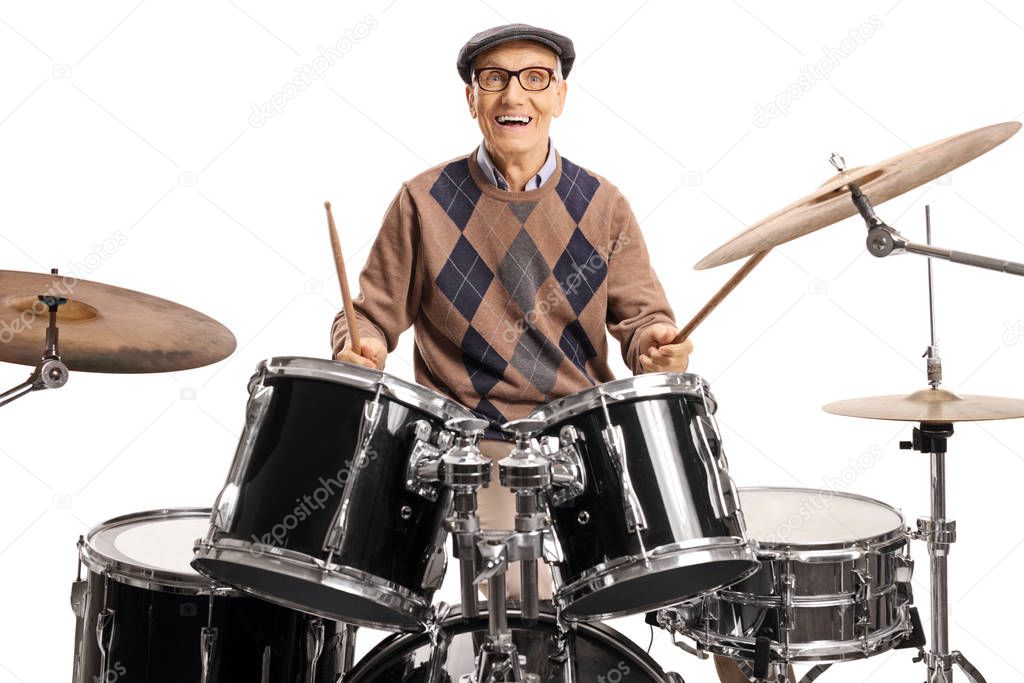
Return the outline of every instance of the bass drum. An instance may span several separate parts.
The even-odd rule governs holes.
[[[538,683],[593,683],[597,681],[621,683],[684,683],[680,675],[666,672],[638,646],[610,627],[597,623],[577,623],[570,626],[568,659],[558,657],[557,636],[554,615],[544,612],[533,625],[526,625],[519,617],[517,611],[510,611],[508,621],[520,658],[525,657],[524,672],[537,676]],[[441,645],[434,647],[426,633],[393,635],[376,646],[344,677],[345,683],[459,683],[462,676],[474,674],[476,654],[485,640],[489,618],[485,614],[466,622],[457,614],[443,621]],[[440,662],[442,671],[435,681],[430,681],[429,673],[433,660]]]

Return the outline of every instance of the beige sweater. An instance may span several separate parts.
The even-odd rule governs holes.
[[[502,191],[486,180],[472,152],[421,173],[404,184],[389,207],[359,281],[361,291],[354,303],[361,335],[378,338],[393,352],[403,330],[415,327],[414,363],[416,382],[451,397],[496,424],[526,416],[539,405],[614,378],[607,363],[607,330],[620,343],[625,364],[638,373],[638,332],[655,322],[673,322],[672,311],[651,265],[638,224],[625,198],[612,183],[558,155],[556,171],[540,189],[524,192]],[[332,346],[336,356],[347,340],[347,321],[342,310],[333,321]]]

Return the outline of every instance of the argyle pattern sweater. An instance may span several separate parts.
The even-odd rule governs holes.
[[[607,331],[619,342],[626,365],[638,374],[639,332],[655,322],[674,323],[671,309],[653,269],[636,219],[620,190],[603,178],[558,155],[556,170],[542,188],[524,192],[503,191],[487,181],[474,152],[429,169],[404,184],[389,207],[360,278],[360,293],[353,303],[361,336],[376,337],[392,352],[401,333],[412,326],[415,331],[414,367],[416,382],[455,399],[495,425],[526,416],[539,405],[613,379],[607,360]],[[343,309],[334,320],[331,345],[336,356],[347,341],[348,323]]]

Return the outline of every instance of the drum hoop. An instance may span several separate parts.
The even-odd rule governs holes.
[[[254,543],[231,538],[219,538],[210,543],[204,542],[196,550],[196,559],[229,562],[280,574],[314,584],[341,588],[355,594],[370,598],[421,623],[429,618],[431,607],[430,601],[405,587],[348,566],[333,564],[329,570],[323,561],[307,554],[280,548],[267,548],[259,555],[253,552]],[[389,631],[404,628],[394,623],[355,620],[277,597],[265,591],[237,584],[237,588],[245,593],[288,608],[315,614],[323,618],[347,621],[366,627]],[[206,575],[201,563],[193,562],[195,569]],[[273,561],[261,561],[268,557]]]
[[[198,574],[192,575],[171,571],[143,567],[128,561],[111,557],[94,546],[93,541],[101,533],[123,526],[145,521],[160,521],[185,518],[208,519],[211,513],[211,508],[165,508],[127,514],[110,519],[92,528],[86,535],[79,553],[82,564],[94,573],[102,575],[120,583],[147,590],[193,595],[232,594],[235,590],[219,585],[210,579]]]
[[[374,369],[366,368],[347,363],[327,359],[306,357],[274,357],[263,361],[257,367],[257,374],[262,373],[269,377],[291,377],[321,380],[361,389],[374,394],[379,388],[385,396],[409,407],[420,410],[442,420],[475,417],[472,413],[456,402],[427,388]]]
[[[584,617],[575,616],[566,612],[574,602],[621,582],[674,568],[688,566],[694,563],[679,560],[690,560],[697,554],[709,556],[715,560],[738,560],[749,559],[751,567],[741,575],[717,586],[709,587],[702,594],[711,593],[719,589],[750,577],[761,568],[748,543],[739,537],[711,537],[683,543],[670,544],[649,550],[646,559],[640,555],[625,556],[609,562],[596,565],[584,572],[569,584],[557,590],[554,599],[563,612],[563,618],[572,622],[585,622],[617,618],[635,614],[640,610],[634,609],[598,614],[589,614]],[[667,605],[653,605],[645,607],[642,611],[649,611]],[[691,596],[681,596],[675,603],[681,602]]]
[[[715,412],[716,404],[705,379],[695,374],[667,372],[645,374],[611,381],[550,402],[532,413],[529,418],[549,423],[559,423],[569,418],[602,408],[603,402],[610,406],[622,402],[676,395],[681,395],[698,398],[702,395],[707,399],[712,413]]]
[[[845,492],[831,492],[826,490],[797,487],[784,487],[759,486],[755,487],[739,487],[738,492],[741,509],[743,501],[743,493],[756,491],[771,492],[790,492],[812,495],[826,493],[833,497],[839,497],[871,504],[888,510],[896,515],[900,521],[898,526],[877,535],[864,537],[851,541],[808,543],[770,542],[754,539],[758,547],[758,556],[772,559],[794,559],[801,562],[812,563],[818,562],[825,563],[848,560],[855,561],[866,554],[895,552],[904,545],[907,539],[907,532],[903,515],[898,509],[882,501],[862,495]],[[749,517],[749,510],[744,510],[745,517]]]

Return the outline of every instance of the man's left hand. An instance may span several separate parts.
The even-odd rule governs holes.
[[[656,323],[645,328],[640,332],[639,347],[640,352],[639,361],[640,368],[644,373],[659,372],[685,372],[688,366],[689,357],[693,350],[693,343],[689,338],[680,343],[672,343],[678,332],[677,328],[672,325],[663,323]]]

